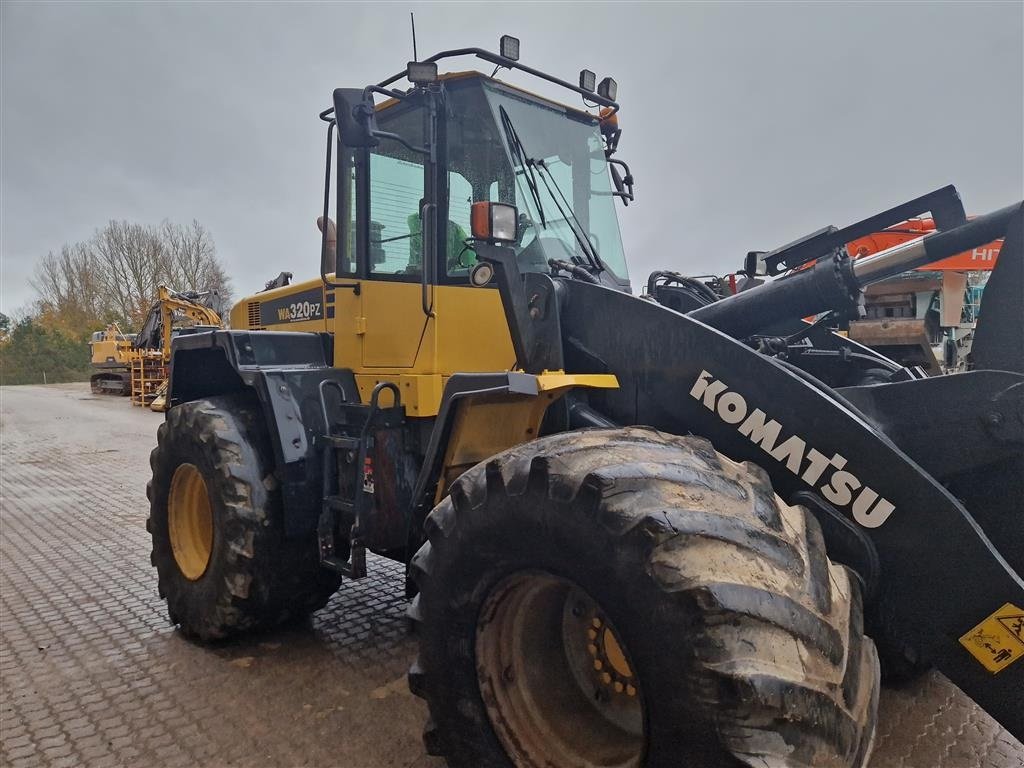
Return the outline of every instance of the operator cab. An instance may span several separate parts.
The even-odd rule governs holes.
[[[608,287],[629,291],[629,278],[614,205],[616,196],[632,200],[631,177],[627,193],[617,172],[609,173],[614,150],[607,125],[618,106],[606,96],[568,85],[605,110],[603,116],[570,107],[533,95],[475,71],[436,76],[432,76],[404,92],[385,88],[399,76],[361,92],[336,90],[334,108],[321,116],[343,113],[339,125],[336,216],[338,223],[336,278],[426,283],[434,285],[468,285],[470,272],[476,264],[471,216],[474,204],[487,203],[515,206],[517,214],[514,236],[502,243],[514,251],[521,272],[555,273],[581,269]],[[388,95],[388,101],[374,105],[370,92]],[[323,271],[325,279],[331,259],[327,257]],[[424,255],[429,269],[423,273]]]

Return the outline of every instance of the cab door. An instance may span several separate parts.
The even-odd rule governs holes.
[[[337,341],[351,361],[348,365],[357,370],[400,371],[414,368],[429,318],[423,310],[422,287],[424,243],[421,213],[424,202],[433,198],[429,191],[430,157],[423,148],[429,129],[429,112],[416,96],[407,101],[397,101],[377,111],[378,128],[404,140],[382,137],[376,147],[354,152],[354,171],[347,192],[350,232],[354,232],[355,276],[359,289],[343,299],[337,291]]]
[[[422,309],[423,231],[421,220],[421,202],[425,196],[425,167],[422,159],[395,142],[384,141],[369,154],[369,222],[366,273],[361,292],[362,322],[362,365],[369,368],[412,368],[428,318]]]

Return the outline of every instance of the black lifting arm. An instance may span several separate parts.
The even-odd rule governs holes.
[[[779,321],[807,316],[830,310],[856,311],[862,289],[867,285],[990,242],[1004,235],[1015,215],[1020,216],[1021,202],[948,229],[939,231],[866,257],[852,261],[844,251],[818,260],[813,267],[801,270],[690,312],[689,316],[736,338],[743,338]]]
[[[530,272],[520,273],[514,249],[479,241],[473,245],[478,261],[490,265],[494,272],[493,278],[497,285],[518,366],[528,373],[540,373],[546,370],[556,370],[562,367],[563,362],[559,321],[559,286],[546,275]]]
[[[522,276],[519,270],[514,251],[512,249],[481,242],[474,245],[478,260],[490,264],[494,271],[494,277],[497,284],[517,361],[524,369],[530,372],[529,350],[533,347],[533,332],[525,293],[522,289]]]

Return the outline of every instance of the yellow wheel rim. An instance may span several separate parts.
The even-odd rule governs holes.
[[[168,521],[170,542],[175,560],[182,575],[192,581],[199,579],[206,571],[211,557],[213,538],[213,521],[208,491],[202,475],[195,465],[186,462],[177,468],[173,476],[168,501]]]

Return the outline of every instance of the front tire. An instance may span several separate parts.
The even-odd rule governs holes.
[[[291,541],[284,536],[282,508],[267,430],[255,400],[241,395],[202,399],[172,408],[158,430],[158,444],[151,454],[152,479],[146,488],[151,505],[147,527],[153,542],[151,561],[157,570],[160,595],[167,600],[169,617],[187,636],[206,641],[222,639],[299,618],[322,607],[340,584],[340,576],[320,568],[313,536]]]
[[[465,473],[427,520],[428,541],[413,559],[412,572],[420,591],[409,610],[419,627],[420,654],[410,673],[410,689],[427,700],[432,718],[425,735],[429,752],[444,755],[451,766],[752,766],[865,766],[871,751],[880,681],[874,644],[863,636],[861,602],[856,579],[826,558],[818,523],[801,508],[781,504],[762,469],[720,457],[706,440],[631,428],[565,433],[518,446]]]

